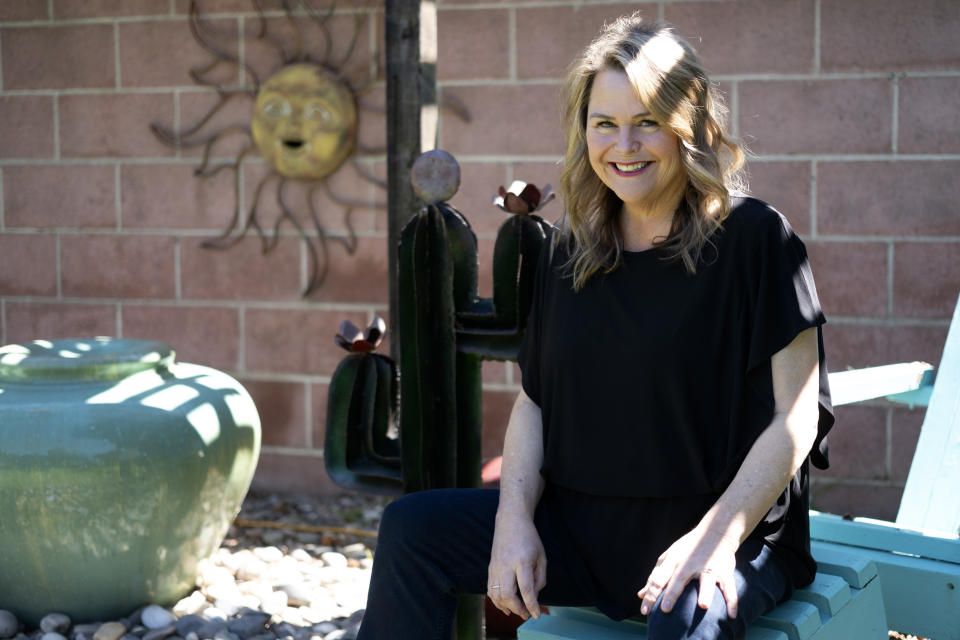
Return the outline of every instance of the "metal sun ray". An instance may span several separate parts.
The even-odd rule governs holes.
[[[191,0],[188,20],[189,29],[195,40],[213,59],[188,71],[189,75],[196,85],[212,88],[218,95],[218,100],[198,121],[187,127],[177,130],[155,122],[149,128],[160,142],[177,149],[203,147],[203,156],[193,173],[201,179],[211,177],[225,170],[232,170],[234,182],[234,204],[232,217],[220,235],[204,241],[202,246],[212,249],[229,249],[253,232],[260,238],[262,254],[270,253],[278,244],[281,226],[288,221],[308,251],[309,270],[307,283],[300,295],[307,297],[323,283],[329,268],[328,241],[339,242],[351,256],[356,250],[358,242],[351,217],[354,209],[386,207],[384,202],[362,202],[343,197],[335,192],[328,179],[342,169],[347,161],[360,177],[379,188],[386,189],[386,183],[356,161],[356,157],[382,154],[384,149],[365,147],[352,138],[353,151],[330,171],[317,178],[285,176],[274,166],[257,182],[248,211],[242,211],[242,167],[245,159],[258,150],[252,126],[227,126],[208,133],[204,131],[229,102],[239,95],[255,100],[264,85],[254,68],[224,47],[222,40],[237,39],[237,35],[219,31],[201,16],[197,0]],[[319,28],[324,37],[323,54],[319,60],[312,60],[303,45],[303,32],[289,0],[282,0],[281,6],[295,36],[291,54],[280,39],[272,35],[260,0],[251,0],[257,19],[255,39],[266,42],[277,51],[281,65],[273,77],[291,65],[306,64],[318,67],[344,85],[358,111],[383,112],[382,108],[373,107],[357,99],[376,83],[380,73],[378,54],[374,54],[368,80],[355,88],[347,78],[359,67],[346,68],[355,53],[360,31],[368,17],[368,11],[361,11],[355,16],[353,33],[344,55],[333,61],[333,40],[327,23],[336,11],[333,3],[324,11],[315,10],[307,0],[297,2],[300,12]],[[342,210],[345,235],[330,232],[323,224],[313,196],[320,189]],[[313,236],[284,197],[284,187],[293,180],[308,181],[307,215]],[[211,162],[212,149],[219,140],[239,134],[245,135],[250,141],[236,155],[231,162]],[[267,183],[276,181],[274,195],[279,214],[266,229],[257,214]],[[246,80],[242,87],[229,87],[212,79],[210,75],[225,64],[242,71]]]

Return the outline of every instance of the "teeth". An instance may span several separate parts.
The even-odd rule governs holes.
[[[638,163],[626,164],[614,163],[618,170],[622,172],[634,172],[640,170],[650,163],[648,161],[636,162]]]

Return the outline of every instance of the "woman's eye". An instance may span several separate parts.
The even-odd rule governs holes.
[[[653,128],[658,126],[658,122],[649,119],[645,119],[639,122],[639,126],[642,128]]]
[[[608,128],[615,127],[615,124],[610,121],[600,121],[595,124],[599,128]]]

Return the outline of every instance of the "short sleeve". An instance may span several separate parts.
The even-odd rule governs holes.
[[[751,269],[757,276],[752,288],[751,313],[747,378],[751,385],[772,403],[773,397],[770,363],[773,355],[788,345],[801,331],[817,326],[819,358],[819,412],[818,435],[810,455],[811,463],[824,470],[828,465],[826,437],[834,421],[821,328],[826,321],[821,308],[804,244],[780,214],[770,209],[771,216],[764,216]]]
[[[533,292],[533,298],[517,360],[522,376],[522,387],[526,395],[537,405],[541,407],[540,380],[541,348],[541,317],[546,290],[549,285],[549,272],[553,254],[553,244],[556,240],[551,236],[539,254],[537,270]]]

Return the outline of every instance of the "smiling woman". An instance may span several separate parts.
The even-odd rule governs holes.
[[[665,23],[645,23],[636,14],[611,22],[571,67],[562,89],[567,139],[561,188],[566,214],[550,251],[542,251],[518,359],[523,382],[506,429],[499,491],[460,489],[417,492],[393,502],[384,511],[366,611],[358,639],[450,638],[456,593],[485,593],[502,612],[539,618],[542,605],[592,605],[613,619],[646,614],[649,640],[729,640],[743,636],[746,625],[815,577],[807,521],[808,463],[826,467],[823,438],[833,423],[819,326],[824,322],[803,245],[778,211],[735,190],[744,152],[726,135],[713,88],[695,51]],[[604,348],[597,336],[617,336],[616,346]]]

